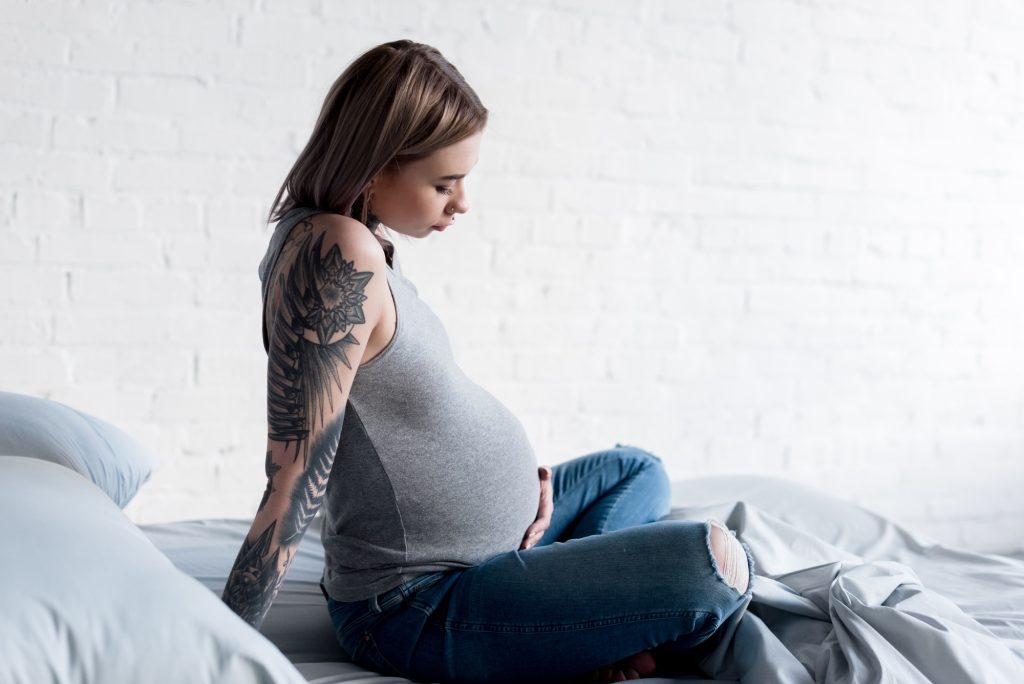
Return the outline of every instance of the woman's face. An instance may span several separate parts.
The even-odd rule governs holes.
[[[438,230],[437,226],[445,227],[453,222],[454,215],[468,212],[464,178],[478,162],[482,130],[469,137],[437,151],[422,159],[404,164],[398,172],[383,172],[374,178],[370,187],[372,194],[370,209],[388,228],[402,234],[421,239]]]

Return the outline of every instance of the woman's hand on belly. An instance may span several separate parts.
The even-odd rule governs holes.
[[[536,520],[528,527],[520,546],[520,550],[528,549],[538,542],[550,525],[553,509],[553,489],[551,480],[552,470],[549,466],[538,466],[538,473],[540,480],[540,492],[538,512]]]

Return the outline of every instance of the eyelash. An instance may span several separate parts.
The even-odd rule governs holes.
[[[436,188],[439,193],[447,195],[452,195],[455,191],[451,188],[449,188],[442,186],[437,186]]]

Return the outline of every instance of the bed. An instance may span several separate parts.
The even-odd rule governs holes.
[[[220,601],[219,595],[251,520],[205,519],[136,526],[121,510],[153,472],[153,460],[140,445],[108,423],[55,402],[0,392],[0,533],[4,557],[0,570],[0,681],[13,683],[181,681],[198,682],[404,682],[356,667],[335,641],[319,584],[323,558],[316,518],[260,631],[253,630]],[[938,544],[874,512],[787,479],[761,476],[716,476],[675,481],[669,518],[723,520],[749,546],[755,558],[755,588],[750,603],[726,622],[696,664],[699,671],[643,680],[653,682],[1024,682],[1024,557],[977,553]]]

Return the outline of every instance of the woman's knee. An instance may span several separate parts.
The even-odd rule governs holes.
[[[651,452],[635,446],[617,443],[613,450],[618,452],[621,458],[629,462],[633,469],[637,471],[650,471],[665,482],[668,485],[669,479],[661,458]]]
[[[615,449],[620,453],[623,459],[628,459],[631,468],[638,475],[642,474],[647,481],[647,486],[649,499],[657,510],[656,519],[665,516],[671,509],[671,482],[661,458],[650,452],[635,446],[616,443]]]

